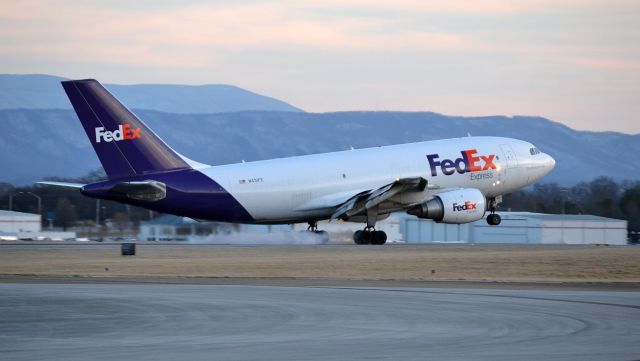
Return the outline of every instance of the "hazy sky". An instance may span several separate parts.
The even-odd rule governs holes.
[[[224,1],[24,1],[0,0],[0,73],[43,73],[75,78],[93,78],[112,83],[181,83],[188,84],[227,83],[278,98],[308,111],[369,110],[431,111],[453,115],[541,115],[579,129],[640,133],[640,1],[610,0],[473,0],[451,1],[410,0]]]

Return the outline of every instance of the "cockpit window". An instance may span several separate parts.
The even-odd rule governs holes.
[[[530,154],[532,155],[536,155],[541,153],[537,148],[533,147],[534,148],[530,148]]]

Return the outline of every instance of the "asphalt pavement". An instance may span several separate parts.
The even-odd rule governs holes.
[[[640,292],[533,290],[327,287],[289,287],[230,285],[64,284],[0,284],[0,360],[396,360],[640,360]]]

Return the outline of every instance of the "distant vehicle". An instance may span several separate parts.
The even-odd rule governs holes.
[[[108,180],[89,184],[54,182],[37,182],[43,184],[77,188],[86,196],[126,203],[162,212],[198,219],[240,223],[269,224],[309,223],[309,231],[323,233],[316,228],[318,220],[335,219],[365,223],[364,230],[353,233],[356,244],[385,244],[387,237],[384,232],[374,230],[377,220],[385,218],[392,212],[405,211],[418,217],[446,223],[464,223],[480,220],[488,210],[487,223],[497,226],[502,219],[495,212],[503,194],[515,191],[539,180],[554,168],[555,160],[526,141],[497,137],[468,137],[285,158],[218,166],[210,166],[190,160],[174,151],[95,79],[61,82],[108,176]]]

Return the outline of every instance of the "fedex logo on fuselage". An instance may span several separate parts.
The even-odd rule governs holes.
[[[437,176],[437,168],[439,168],[444,175],[451,175],[455,172],[462,174],[469,172],[479,172],[497,168],[493,162],[496,155],[492,154],[487,156],[476,156],[478,150],[474,149],[461,151],[461,157],[454,160],[448,159],[439,160],[439,154],[431,154],[427,155],[432,176]]]
[[[129,124],[119,125],[118,129],[114,131],[105,131],[105,127],[95,127],[95,139],[96,143],[100,143],[102,141],[108,142],[126,140],[130,140],[138,138],[141,138],[140,128],[134,129]]]

